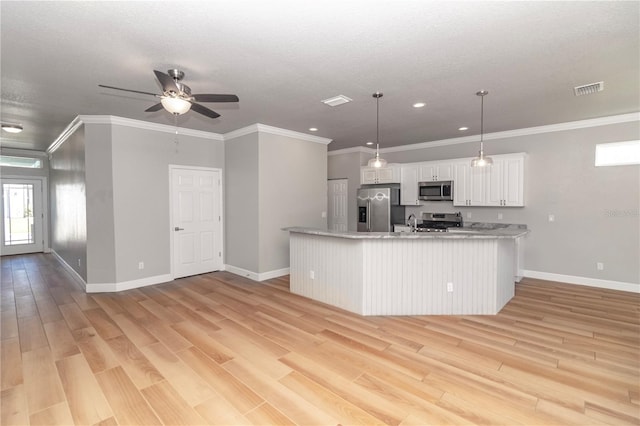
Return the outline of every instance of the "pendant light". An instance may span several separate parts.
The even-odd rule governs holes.
[[[493,160],[489,157],[484,157],[483,142],[483,120],[484,98],[488,93],[488,91],[483,90],[476,92],[476,95],[481,97],[481,135],[479,156],[475,158],[471,161],[471,167],[482,167],[489,166],[493,164]]]
[[[372,95],[376,100],[376,150],[375,157],[368,161],[368,167],[381,168],[387,166],[387,161],[382,158],[380,158],[379,153],[379,100],[384,94],[380,92],[377,92]]]

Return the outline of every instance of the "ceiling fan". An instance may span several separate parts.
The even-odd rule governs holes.
[[[184,78],[184,72],[177,69],[169,69],[167,74],[154,70],[155,75],[163,90],[163,94],[157,94],[141,91],[121,88],[99,84],[100,87],[160,97],[161,101],[145,110],[145,112],[154,112],[163,108],[172,114],[179,115],[186,113],[191,109],[196,112],[211,118],[215,118],[220,117],[220,114],[196,102],[238,102],[239,98],[235,95],[227,94],[191,94],[191,88],[180,81]]]

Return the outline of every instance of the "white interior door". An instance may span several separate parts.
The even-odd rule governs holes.
[[[328,229],[338,231],[348,231],[348,179],[335,179],[328,181]]]
[[[171,175],[172,243],[172,276],[176,278],[204,273],[222,269],[222,227],[221,208],[222,204],[221,183],[221,171],[212,169],[184,168],[174,166],[170,170]]]
[[[40,252],[44,251],[43,224],[43,194],[42,181],[38,179],[4,178],[1,180],[3,199],[0,208],[3,223],[0,232],[2,255],[8,255]]]

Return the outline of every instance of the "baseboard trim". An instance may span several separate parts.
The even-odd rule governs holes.
[[[146,277],[141,279],[126,281],[115,283],[91,283],[86,285],[86,289],[87,293],[94,293],[117,292],[153,285],[173,281],[173,277],[169,274]]]
[[[75,280],[84,287],[86,292],[87,285],[83,278],[53,249],[50,249],[50,254],[52,254],[63,268],[67,272],[72,276],[74,280]]]
[[[556,281],[570,284],[574,284],[623,291],[635,293],[640,293],[640,284],[607,280],[597,279],[585,277],[566,275],[537,271],[527,270],[523,271],[525,277],[552,281]]]
[[[277,270],[270,271],[262,273],[258,273],[241,268],[231,265],[225,264],[225,271],[254,280],[259,282],[278,277],[289,274],[290,272],[290,268],[285,268]]]

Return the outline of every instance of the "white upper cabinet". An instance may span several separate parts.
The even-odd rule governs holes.
[[[396,165],[388,165],[387,167],[381,168],[367,167],[365,166],[361,167],[361,184],[370,184],[393,183],[400,183],[400,166]]]
[[[449,161],[444,162],[438,161],[436,162],[420,163],[419,177],[419,181],[423,182],[426,181],[444,181],[453,180],[453,163]]]
[[[524,185],[523,181],[524,173],[524,156],[516,154],[514,155],[503,155],[494,157],[493,165],[487,169],[485,205],[490,206],[524,206]]]
[[[418,198],[418,176],[419,166],[415,164],[405,164],[401,166],[401,177],[400,200],[400,205],[420,205],[420,202]]]
[[[480,206],[484,205],[485,191],[485,169],[481,168],[472,168],[470,165],[471,159],[465,159],[454,163],[452,167],[454,172],[453,181],[454,179],[454,200],[453,202],[454,206]]]
[[[461,160],[454,164],[454,206],[502,206],[519,207],[524,206],[524,163],[525,153],[492,156],[493,165],[489,167],[470,167],[470,159]]]

